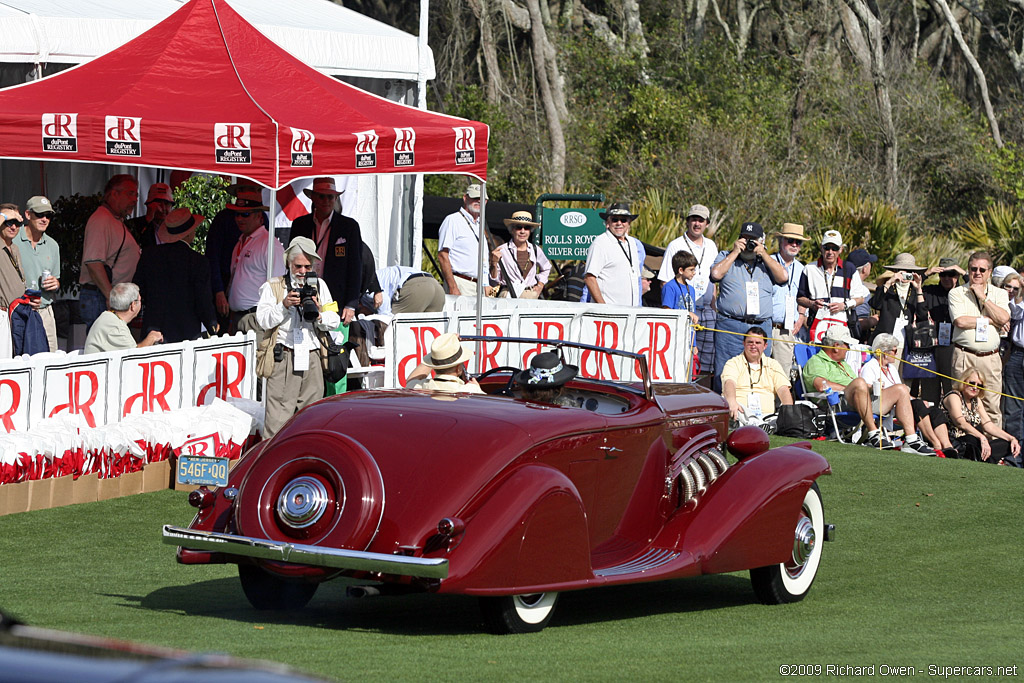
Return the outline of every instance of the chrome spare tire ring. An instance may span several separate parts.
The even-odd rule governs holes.
[[[276,509],[281,522],[295,529],[300,529],[308,527],[320,520],[329,505],[330,499],[326,486],[319,479],[309,476],[300,476],[287,483],[283,488],[278,498]]]

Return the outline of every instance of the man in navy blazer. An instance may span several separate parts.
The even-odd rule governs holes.
[[[362,258],[362,239],[357,221],[334,210],[337,199],[341,192],[337,191],[334,179],[330,177],[319,177],[314,180],[312,188],[302,190],[312,200],[313,212],[297,219],[292,223],[290,238],[307,237],[315,243],[321,260],[314,262],[318,275],[325,279],[329,288],[343,308],[340,312],[342,321],[346,325],[354,318],[361,288]]]

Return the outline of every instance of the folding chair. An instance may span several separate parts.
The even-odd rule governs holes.
[[[818,426],[822,432],[826,432],[828,427],[832,427],[832,436],[841,443],[855,443],[854,438],[859,435],[862,422],[857,412],[837,410],[838,401],[832,402],[828,401],[828,392],[809,392],[804,390],[804,378],[803,371],[805,363],[820,349],[801,342],[795,342],[794,347],[794,365],[797,369],[797,379],[793,388],[794,400],[811,400],[826,412],[826,424]]]

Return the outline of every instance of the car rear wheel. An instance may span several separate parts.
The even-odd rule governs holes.
[[[543,593],[481,598],[480,604],[485,623],[489,631],[498,634],[523,633],[537,632],[545,628],[552,618],[558,597],[558,592]]]
[[[823,542],[825,538],[825,526],[820,492],[816,483],[810,487],[805,495],[794,533],[794,547],[789,561],[776,565],[749,570],[754,592],[763,604],[779,604],[800,601],[807,594],[815,578],[820,562]]]
[[[306,581],[291,581],[279,578],[254,565],[238,564],[240,579],[244,594],[253,607],[258,610],[277,610],[300,609],[308,603],[316,591],[319,584]]]

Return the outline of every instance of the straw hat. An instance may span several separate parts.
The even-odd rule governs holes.
[[[513,213],[512,217],[503,220],[505,226],[510,228],[515,227],[520,227],[525,226],[536,227],[540,226],[540,223],[533,221],[533,215],[528,211],[517,211]]]
[[[334,178],[330,177],[319,177],[314,179],[312,188],[304,188],[303,192],[308,198],[312,198],[313,194],[332,194],[336,197],[344,192],[337,190]]]
[[[447,333],[439,336],[432,342],[429,356],[423,359],[423,364],[434,369],[444,369],[454,367],[471,359],[474,354],[469,345],[462,344],[457,334],[453,333]]]
[[[227,204],[225,208],[238,212],[257,211],[266,211],[270,208],[263,204],[261,191],[257,189],[251,189],[239,188],[236,193],[236,199],[234,204]]]
[[[806,241],[808,239],[804,233],[804,226],[800,224],[784,223],[781,231],[774,235],[779,238],[794,239],[802,241]]]
[[[170,212],[165,219],[164,226],[168,234],[173,235],[180,235],[193,229],[204,221],[204,217],[198,214],[193,214],[188,208],[179,208]]]
[[[885,266],[888,270],[895,271],[901,271],[922,272],[926,270],[926,267],[917,265],[914,255],[906,252],[897,255],[892,264]]]

